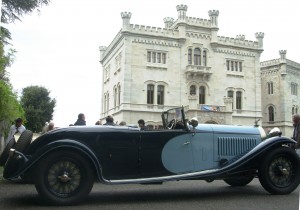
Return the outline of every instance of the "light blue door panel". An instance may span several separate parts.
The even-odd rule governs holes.
[[[192,144],[190,140],[191,136],[190,134],[183,134],[185,135],[178,136],[170,140],[164,147],[162,153],[162,162],[165,168],[171,172],[178,174],[187,172],[191,172],[194,171],[194,166],[192,148]]]

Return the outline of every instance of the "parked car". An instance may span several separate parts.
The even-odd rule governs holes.
[[[156,184],[168,181],[189,180],[205,180],[209,182],[216,180],[223,180],[231,186],[244,186],[251,182],[254,178],[258,178],[264,189],[272,194],[288,194],[292,192],[298,187],[300,180],[300,160],[294,149],[296,142],[289,138],[278,135],[261,141],[266,135],[260,127],[205,124],[198,124],[197,119],[186,120],[183,108],[175,108],[162,113],[162,118],[164,129],[158,130],[148,130],[142,131],[137,128],[118,126],[73,126],[54,130],[43,135],[31,142],[32,132],[28,130],[24,132],[17,142],[13,144],[8,152],[3,174],[4,178],[9,180],[19,177],[34,183],[38,193],[47,202],[58,205],[71,205],[82,201],[90,192],[95,181],[107,184]]]

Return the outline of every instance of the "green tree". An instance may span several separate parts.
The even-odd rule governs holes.
[[[6,73],[5,68],[11,64],[13,60],[13,52],[9,52],[6,56],[3,49],[3,45],[0,41],[0,137],[4,136],[5,132],[3,131],[8,131],[9,127],[14,120],[18,117],[20,117],[24,119],[24,112],[17,98],[17,94],[13,92],[13,90],[11,84],[9,83],[9,79]],[[1,142],[1,137],[0,140]]]
[[[12,23],[16,21],[14,20],[21,20],[21,17],[24,15],[30,14],[35,10],[39,11],[39,8],[44,5],[48,5],[50,2],[50,0],[2,0],[2,4],[1,11],[2,12],[1,21],[3,23]]]
[[[41,132],[43,127],[45,123],[51,121],[53,117],[53,114],[56,103],[56,99],[51,99],[49,95],[50,93],[45,87],[37,86],[28,86],[30,87],[23,88],[22,93],[21,100],[21,104],[25,112],[26,121],[25,126],[28,129],[34,132]]]

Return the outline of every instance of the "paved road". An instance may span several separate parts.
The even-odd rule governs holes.
[[[96,183],[90,195],[86,201],[79,206],[65,207],[55,207],[55,209],[85,209],[94,210],[92,209],[114,210],[123,209],[130,210],[141,209],[145,210],[149,209],[172,210],[181,209],[189,210],[193,209],[202,210],[267,210],[299,210],[299,189],[289,195],[269,195],[260,185],[258,180],[254,180],[247,187],[230,187],[222,181],[217,181],[210,183],[203,181],[191,181],[169,182],[162,185],[122,185],[110,186]],[[0,210],[13,209],[53,209],[54,207],[43,205],[38,196],[33,185],[16,183],[11,183],[6,181],[0,183]]]

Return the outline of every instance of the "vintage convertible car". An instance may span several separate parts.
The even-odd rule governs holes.
[[[251,182],[254,178],[258,178],[265,190],[272,194],[289,194],[298,187],[300,180],[300,160],[295,151],[295,141],[289,138],[280,135],[262,140],[266,134],[259,127],[204,124],[198,124],[197,119],[186,120],[183,108],[177,108],[163,112],[162,117],[164,129],[158,130],[140,130],[136,128],[120,126],[73,126],[52,131],[40,136],[35,140],[31,142],[32,132],[28,130],[24,132],[16,143],[12,141],[7,147],[1,157],[4,168],[3,177],[9,180],[19,177],[27,181],[33,182],[39,194],[49,203],[59,205],[71,205],[82,201],[90,192],[95,181],[107,184],[156,184],[168,181],[189,180],[205,180],[209,182],[216,180],[223,180],[231,186],[244,186]]]

